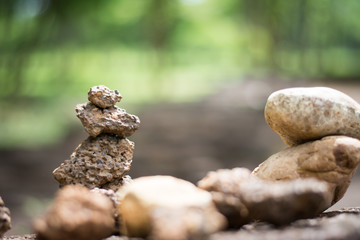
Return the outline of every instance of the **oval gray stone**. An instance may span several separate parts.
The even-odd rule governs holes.
[[[300,144],[309,141],[319,139],[325,136],[334,135],[344,135],[357,138],[360,138],[360,106],[357,102],[347,95],[339,91],[330,88],[322,87],[312,87],[308,88],[293,88],[285,89],[275,92],[269,96],[265,108],[265,120],[274,131],[280,135],[282,139],[286,144],[291,146]]]

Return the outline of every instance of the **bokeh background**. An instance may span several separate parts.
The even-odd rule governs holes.
[[[360,102],[360,2],[356,0],[339,1],[333,0],[111,0],[104,1],[85,0],[0,0],[0,194],[12,212],[13,228],[7,235],[31,232],[31,219],[42,212],[51,201],[58,186],[51,173],[87,136],[74,112],[74,105],[87,101],[87,92],[91,86],[102,84],[120,91],[124,99],[117,105],[141,117],[141,129],[130,138],[136,145],[133,165],[130,174],[133,178],[146,175],[167,174],[183,178],[195,183],[210,170],[242,166],[252,169],[269,156],[286,147],[264,121],[263,111],[268,94],[278,89],[296,86],[329,86],[341,90]],[[357,174],[344,199],[332,208],[360,205],[360,197],[356,192],[360,186],[360,179]]]

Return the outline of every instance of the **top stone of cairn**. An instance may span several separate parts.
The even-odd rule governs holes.
[[[118,90],[111,90],[105,86],[101,85],[97,86],[91,87],[88,93],[88,100],[90,101],[97,106],[101,108],[107,108],[115,105],[116,103],[121,101],[122,97]]]

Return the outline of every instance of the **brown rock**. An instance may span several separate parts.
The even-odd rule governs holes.
[[[139,128],[140,122],[139,118],[137,116],[129,114],[123,109],[113,106],[108,108],[102,109],[98,107],[91,103],[85,104],[78,104],[75,109],[78,117],[81,121],[85,129],[91,137],[95,137],[102,133],[108,133],[115,134],[122,137],[126,137],[130,136]]]
[[[123,184],[123,177],[130,169],[134,147],[134,143],[126,139],[113,135],[103,134],[95,138],[89,137],[80,144],[71,155],[69,160],[66,160],[57,168],[53,172],[55,179],[59,182],[61,186],[69,184],[81,184],[89,188],[93,188],[95,187],[112,189],[115,191]],[[128,177],[124,180],[127,181]]]
[[[210,191],[212,193],[214,201],[219,210],[226,216],[233,227],[238,227],[253,220],[259,220],[268,222],[279,225],[288,224],[298,219],[312,217],[316,216],[329,206],[329,192],[327,184],[313,179],[299,179],[291,181],[283,181],[279,182],[265,181],[251,175],[249,170],[241,168],[237,168],[230,170],[222,169],[215,172],[211,172],[203,179],[198,184],[200,188]]]
[[[88,93],[88,100],[90,101],[97,106],[101,108],[107,108],[115,105],[117,103],[115,102],[120,102],[122,98],[121,94],[116,90],[113,91],[103,85],[102,85],[91,87]]]
[[[110,189],[114,191],[116,191],[121,187],[132,182],[132,180],[130,176],[128,175],[126,175],[119,179],[115,179],[114,181],[110,182],[107,183],[102,186],[102,189]]]
[[[224,217],[216,211],[212,201],[211,195],[207,192],[199,189],[189,182],[169,176],[152,176],[150,177],[143,177],[136,179],[130,184],[119,190],[118,194],[122,202],[119,206],[119,210],[124,224],[123,229],[124,233],[129,236],[142,237],[150,236],[154,239],[191,239],[194,237],[204,236],[224,228],[226,221]]]
[[[279,134],[285,143],[291,146],[299,144],[308,141],[319,139],[325,136],[334,135],[344,135],[357,138],[360,138],[360,105],[346,94],[330,88],[320,87],[314,87],[312,88],[291,88],[278,91],[270,95],[267,101],[265,109],[265,118],[270,127]]]
[[[119,221],[118,223],[119,217],[119,213],[117,209],[117,207],[120,203],[118,200],[116,193],[113,190],[109,189],[105,189],[95,188],[90,191],[92,192],[101,194],[111,200],[113,208],[112,211],[115,224],[114,225],[113,233],[118,233],[119,231]]]
[[[330,188],[331,196],[331,204],[335,203],[342,198],[350,183],[353,175],[360,161],[360,141],[354,138],[343,136],[329,136],[317,141],[305,143],[294,147],[290,147],[270,157],[256,168],[253,172],[254,175],[262,179],[275,181],[280,180],[287,180],[301,178],[315,178],[319,180],[327,182]]]
[[[114,228],[113,207],[112,202],[106,197],[98,193],[95,193],[82,186],[76,185],[70,185],[59,190],[53,204],[43,216],[41,216],[34,221],[34,229],[37,234],[39,239],[56,240],[70,239],[79,240],[98,240],[110,236]]]
[[[242,184],[240,188],[241,200],[248,209],[250,218],[254,219],[264,221],[278,225],[285,225],[299,219],[316,217],[330,206],[330,202],[331,194],[327,184],[318,180],[308,178],[310,179],[298,179],[286,181],[279,181],[275,182],[267,181],[252,181],[251,184]]]
[[[246,184],[251,181],[252,178],[250,170],[245,168],[235,168],[230,170],[226,169],[220,169],[215,172],[213,171],[209,172],[203,179],[198,182],[198,187],[205,190],[209,191],[212,195],[213,200],[217,208],[223,215],[227,217],[228,221],[229,227],[236,228],[241,226],[251,221],[252,220],[249,215],[249,212],[247,208],[239,197],[242,193],[239,193],[239,185],[244,183]]]
[[[5,206],[3,201],[1,197],[0,198],[0,238],[2,237],[4,233],[11,229],[11,223],[10,212],[8,208],[6,207]]]

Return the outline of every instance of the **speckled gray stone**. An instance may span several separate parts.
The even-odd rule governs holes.
[[[285,89],[272,93],[268,98],[265,109],[265,118],[270,127],[281,136],[282,140],[287,144],[291,146],[317,139],[330,135],[344,135],[357,138],[360,138],[360,105],[354,100],[347,95],[339,91],[330,88],[322,87],[310,87],[308,88],[293,88]]]
[[[8,208],[6,207],[5,206],[4,202],[0,196],[0,238],[2,237],[4,233],[11,229],[11,223],[10,212]]]
[[[116,103],[121,101],[122,97],[118,90],[111,90],[107,87],[103,85],[102,85],[91,87],[88,93],[88,100],[90,101],[97,106],[101,108],[107,108],[115,105]]]
[[[122,184],[124,175],[130,170],[133,155],[134,143],[126,139],[113,135],[103,134],[95,138],[89,137],[80,144],[71,155],[69,160],[66,160],[57,168],[53,172],[54,177],[61,185],[74,184],[81,184],[89,188],[93,188],[95,187],[113,189],[115,192]],[[128,177],[124,179],[127,181]]]
[[[78,117],[81,121],[85,129],[91,137],[95,137],[102,133],[106,133],[115,134],[122,137],[126,137],[130,136],[139,128],[140,122],[139,118],[135,115],[129,114],[123,109],[113,106],[108,108],[102,109],[98,107],[91,103],[87,103],[85,104],[78,104],[75,109]]]
[[[329,191],[331,192],[330,201],[332,205],[341,199],[345,193],[351,181],[353,175],[360,161],[360,140],[345,136],[329,136],[319,140],[288,148],[271,156],[257,167],[253,172],[254,175],[262,179],[275,181],[280,180],[285,180],[301,178],[315,178],[319,180],[324,181],[329,185]]]

